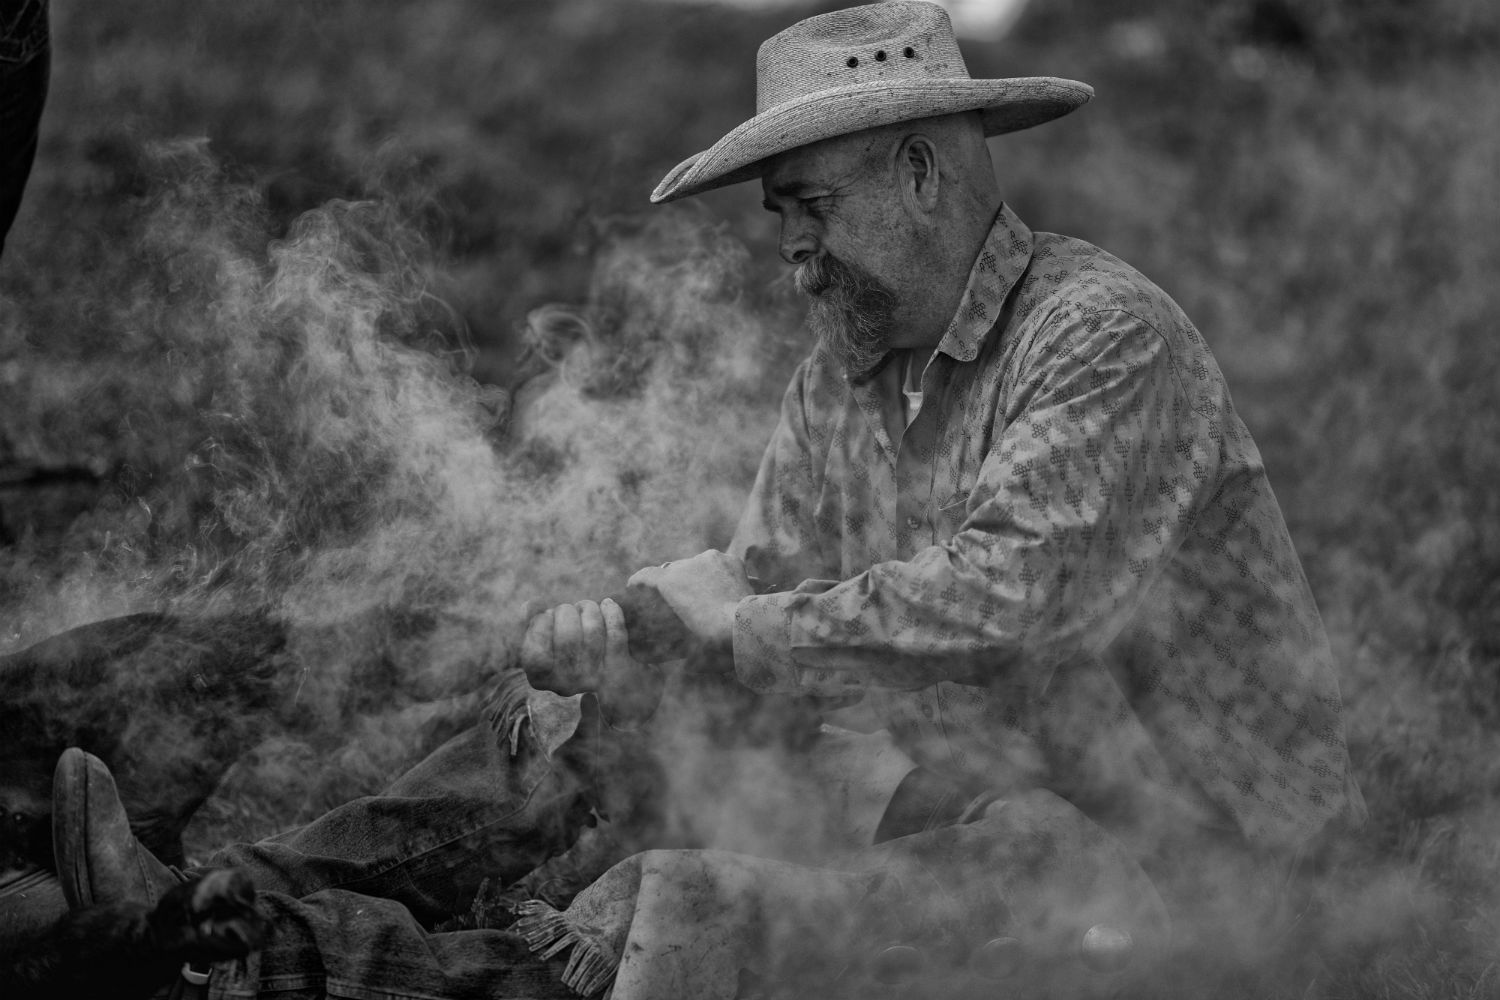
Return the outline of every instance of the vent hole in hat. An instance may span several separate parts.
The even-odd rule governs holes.
[[[903,53],[904,57],[909,59],[914,58],[915,54],[915,49],[909,46],[904,49]]]
[[[858,66],[859,61],[857,57],[850,57],[847,61],[847,67],[854,68]]]
[[[888,56],[884,50],[876,51],[875,58],[878,61],[885,61]]]

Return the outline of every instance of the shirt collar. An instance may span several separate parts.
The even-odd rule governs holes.
[[[1002,205],[971,270],[966,287],[957,309],[936,349],[963,363],[974,360],[983,341],[998,319],[1007,297],[1030,263],[1033,246],[1033,233],[1006,205]]]

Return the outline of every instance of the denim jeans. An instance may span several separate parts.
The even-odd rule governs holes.
[[[520,936],[499,930],[471,930],[429,934],[402,905],[396,902],[337,889],[317,892],[301,899],[274,892],[260,894],[260,909],[273,921],[274,938],[242,967],[216,966],[207,990],[208,997],[300,1000],[326,997],[462,1000],[562,997],[577,999],[561,982],[561,964],[553,968],[532,956]]]
[[[504,930],[430,931],[432,923],[466,908],[483,878],[511,883],[572,843],[598,795],[590,774],[610,733],[581,734],[549,761],[524,745],[518,757],[484,725],[451,740],[380,795],[358,799],[283,837],[229,847],[211,858],[211,867],[238,866],[256,882],[273,931],[264,949],[242,963],[217,965],[205,993],[212,998],[382,998],[456,1000],[569,997],[560,975],[567,956],[548,963],[531,954],[520,936]],[[791,767],[737,752],[733,761],[678,760],[664,779],[664,797],[687,793],[704,822],[699,845],[764,856],[775,843],[783,860],[813,861],[819,851],[838,870],[838,853],[959,822],[966,790],[913,764],[882,732],[868,736],[827,730]],[[1006,843],[1026,841],[1029,820],[1021,799],[1006,797],[999,818],[1019,825],[1020,838],[995,827]],[[1240,875],[1224,897],[1243,909],[1255,909],[1243,888],[1264,880]],[[1050,862],[1066,870],[1092,856],[1069,854]],[[1065,825],[1076,830],[1099,830],[1079,813]],[[787,839],[800,830],[812,832],[806,845]],[[1052,795],[1053,811],[1077,812]],[[1214,863],[1221,877],[1231,866]],[[969,836],[989,835],[977,825]]]
[[[209,997],[339,997],[457,999],[550,995],[560,976],[528,953],[515,935],[494,929],[432,933],[430,926],[468,908],[483,879],[507,886],[571,845],[596,807],[618,816],[621,794],[662,801],[645,815],[656,822],[627,854],[653,847],[702,847],[820,866],[881,841],[955,822],[976,791],[915,766],[884,731],[863,735],[829,727],[789,758],[781,750],[739,746],[726,753],[696,733],[676,734],[666,718],[650,739],[613,732],[594,718],[547,759],[528,742],[512,757],[509,744],[484,724],[457,736],[377,796],[360,798],[280,837],[226,848],[209,860],[212,867],[238,866],[254,880],[275,929],[266,947],[242,965],[216,967],[208,992]],[[1185,835],[1194,831],[1190,809],[1156,809]],[[985,801],[1021,786],[999,774],[977,797]]]
[[[399,902],[421,922],[432,923],[464,910],[486,877],[510,883],[569,846],[589,817],[586,763],[576,755],[547,760],[526,743],[514,758],[489,729],[481,724],[449,741],[379,795],[356,799],[291,832],[256,843],[230,846],[210,858],[209,868],[238,867],[248,872],[258,889],[300,898],[321,890],[338,889]]]
[[[241,966],[216,967],[207,994],[212,997],[338,997],[464,1000],[479,998],[569,996],[557,973],[530,955],[515,935],[494,929],[431,933],[423,926],[465,909],[484,878],[512,883],[573,842],[597,799],[589,775],[601,757],[619,763],[619,746],[601,748],[599,743],[629,739],[606,731],[577,736],[550,761],[524,745],[517,757],[482,724],[450,741],[380,795],[357,799],[292,832],[257,843],[230,846],[210,859],[210,867],[240,867],[254,880],[275,930],[266,947]],[[885,737],[835,733],[821,740],[794,791],[780,797],[780,819],[816,831],[821,846],[840,839],[850,848],[870,843],[890,795],[913,765]],[[713,770],[723,801],[699,807],[710,819],[708,836],[726,835],[740,849],[749,846],[765,806],[717,779],[726,772]]]
[[[0,252],[18,210],[36,153],[40,119],[47,92],[50,72],[50,49],[47,0],[0,0]]]
[[[422,925],[463,910],[484,878],[513,881],[569,845],[583,824],[589,811],[584,762],[574,759],[547,760],[526,746],[512,759],[488,727],[479,726],[455,737],[380,795],[355,800],[288,834],[257,843],[231,846],[211,858],[210,867],[238,866],[254,879],[275,931],[267,947],[241,967],[216,967],[209,988],[209,996],[436,998],[447,1000],[535,995],[544,970],[514,935],[488,929],[431,934]]]

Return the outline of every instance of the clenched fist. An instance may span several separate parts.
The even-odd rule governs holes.
[[[660,696],[662,680],[657,668],[637,662],[630,654],[624,613],[616,602],[607,598],[600,602],[587,600],[540,610],[528,606],[529,619],[520,654],[522,668],[535,686],[567,695],[586,692],[596,695],[608,721],[625,723],[649,716]]]

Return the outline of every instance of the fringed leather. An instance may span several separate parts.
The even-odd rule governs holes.
[[[529,724],[534,744],[548,760],[577,732],[583,717],[582,702],[583,694],[565,696],[531,687],[524,673],[517,669],[504,673],[486,700],[482,715],[504,747],[507,743],[510,755],[514,757],[519,751],[525,729]]]
[[[551,959],[568,949],[572,950],[562,976],[563,983],[581,996],[588,997],[603,991],[617,973],[620,961],[619,954],[599,929],[572,922],[567,914],[561,913],[543,901],[532,900],[518,906],[520,917],[512,929],[524,938],[529,948],[543,960]]]

